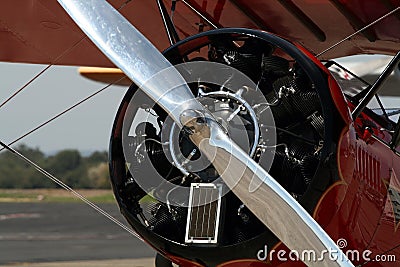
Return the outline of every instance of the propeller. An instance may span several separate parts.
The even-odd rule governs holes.
[[[336,260],[333,261],[327,257],[317,263],[304,258],[305,264],[323,266],[353,266],[344,254],[318,224],[290,194],[285,191],[273,178],[229,138],[203,106],[197,101],[183,78],[154,46],[114,8],[104,0],[57,0],[60,4],[97,47],[139,87],[165,110],[178,125],[184,126],[191,130],[191,139],[210,160],[224,181],[253,213],[290,249],[300,252],[310,249],[318,255],[325,255],[329,251],[334,251]]]

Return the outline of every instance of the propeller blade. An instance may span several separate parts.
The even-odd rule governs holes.
[[[154,46],[116,10],[104,0],[57,0],[79,26],[104,54],[147,94],[165,109],[177,123],[189,127],[193,132],[191,139],[212,162],[223,179],[234,192],[261,221],[286,245],[291,249],[299,251],[312,250],[318,255],[323,255],[324,251],[336,250],[337,260],[333,261],[326,257],[322,262],[305,262],[310,265],[327,266],[353,266],[332,240],[304,209],[261,167],[254,161],[229,138],[195,98],[181,76]],[[150,79],[164,69],[169,69],[164,75],[157,75],[155,79]],[[168,91],[164,88],[174,88]]]
[[[238,146],[229,138],[216,122],[197,111],[190,110],[184,112],[181,116],[181,123],[193,131],[190,138],[211,161],[223,180],[249,209],[289,248],[296,251],[300,254],[304,251],[312,251],[322,256],[324,252],[333,252],[335,260],[330,259],[326,253],[323,260],[317,262],[307,258],[301,259],[309,266],[353,266],[344,253],[338,248],[336,244],[298,202],[271,176],[253,160]]]
[[[150,97],[165,109],[174,120],[179,123],[179,115],[185,110],[189,108],[195,108],[203,111],[203,106],[197,102],[182,76],[173,68],[171,64],[157,49],[152,43],[115,9],[106,1],[101,0],[58,0],[59,3],[83,31],[104,54]],[[157,74],[157,79],[150,79]],[[164,90],[164,88],[169,88],[169,90]],[[158,74],[163,71],[162,75]]]

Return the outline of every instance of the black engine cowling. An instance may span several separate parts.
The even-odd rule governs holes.
[[[253,90],[263,95],[264,101],[246,99],[247,92],[224,94],[219,92],[229,92],[230,75],[225,75],[226,84],[222,86],[199,81],[188,84],[196,97],[208,96],[202,103],[214,113],[218,112],[218,118],[230,137],[238,143],[245,139],[250,155],[262,166],[300,203],[307,203],[307,209],[312,211],[315,206],[315,195],[321,193],[314,190],[312,184],[318,179],[327,179],[321,183],[328,187],[331,177],[321,177],[317,175],[331,151],[333,106],[326,79],[317,66],[294,45],[276,36],[264,32],[241,29],[223,29],[203,33],[180,42],[165,51],[164,55],[174,64],[201,61],[215,62],[229,66],[247,75],[257,86]],[[110,167],[111,179],[116,198],[124,215],[137,232],[163,254],[188,259],[206,266],[213,266],[226,261],[245,258],[256,258],[256,252],[265,245],[272,247],[278,242],[277,238],[251,213],[231,191],[220,198],[217,242],[188,242],[187,235],[192,209],[183,204],[181,191],[174,189],[173,185],[189,188],[193,184],[210,184],[219,178],[213,167],[204,162],[201,169],[192,168],[189,163],[202,160],[201,154],[191,142],[183,130],[174,132],[167,114],[155,103],[140,91],[136,85],[132,85],[123,100],[116,117],[112,133],[110,149]],[[274,126],[264,122],[261,115],[266,110],[271,113],[275,121]],[[262,133],[275,132],[273,143],[269,142]],[[152,181],[149,169],[162,178]],[[175,138],[165,139],[165,132]],[[271,159],[271,164],[265,163],[264,158]],[[245,132],[248,138],[243,138],[240,132]],[[241,126],[235,125],[234,115]],[[166,180],[171,186],[163,186]],[[214,75],[204,70],[205,75]],[[262,135],[254,134],[258,130]]]

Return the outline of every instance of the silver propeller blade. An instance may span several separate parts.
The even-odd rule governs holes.
[[[320,261],[305,257],[301,259],[309,266],[353,266],[336,244],[297,201],[272,177],[243,151],[240,147],[235,144],[214,121],[206,118],[198,112],[185,111],[181,117],[182,123],[192,129],[191,139],[212,162],[214,166],[225,182],[249,209],[289,248],[296,251],[301,255],[304,251],[316,252],[317,258],[324,253],[331,251],[335,260],[329,259],[328,254]]]
[[[322,255],[323,251],[329,251],[336,250],[337,260],[333,261],[326,256],[324,260],[317,262],[305,262],[310,265],[327,266],[353,266],[330,238],[306,211],[263,169],[235,144],[225,134],[206,112],[201,104],[196,101],[193,95],[178,72],[173,69],[171,65],[155,47],[116,10],[104,0],[57,0],[79,26],[104,54],[147,94],[162,106],[178,124],[186,125],[193,129],[192,140],[211,161],[225,182],[255,215],[289,248],[297,251],[312,250],[318,255]],[[152,79],[157,73],[168,68],[169,71]],[[254,178],[258,187],[249,192],[253,183]],[[162,88],[174,88],[169,91]]]
[[[134,83],[140,87],[155,101],[165,109],[174,120],[179,122],[178,118],[181,113],[189,107],[201,110],[204,108],[196,100],[181,75],[172,68],[170,62],[163,57],[154,45],[150,42],[127,20],[115,9],[107,2],[103,0],[58,0],[60,4],[83,31],[105,55],[129,77]],[[155,75],[164,70],[163,76],[158,75],[159,79],[150,79]],[[173,88],[167,91],[162,88]]]

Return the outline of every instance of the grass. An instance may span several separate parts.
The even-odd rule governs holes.
[[[75,196],[70,192],[63,189],[0,189],[0,202],[68,202],[66,203],[75,202],[81,202],[81,200]],[[116,203],[112,190],[97,190],[99,189],[92,190],[85,189],[81,190],[75,190],[80,194],[92,202],[97,203]]]

